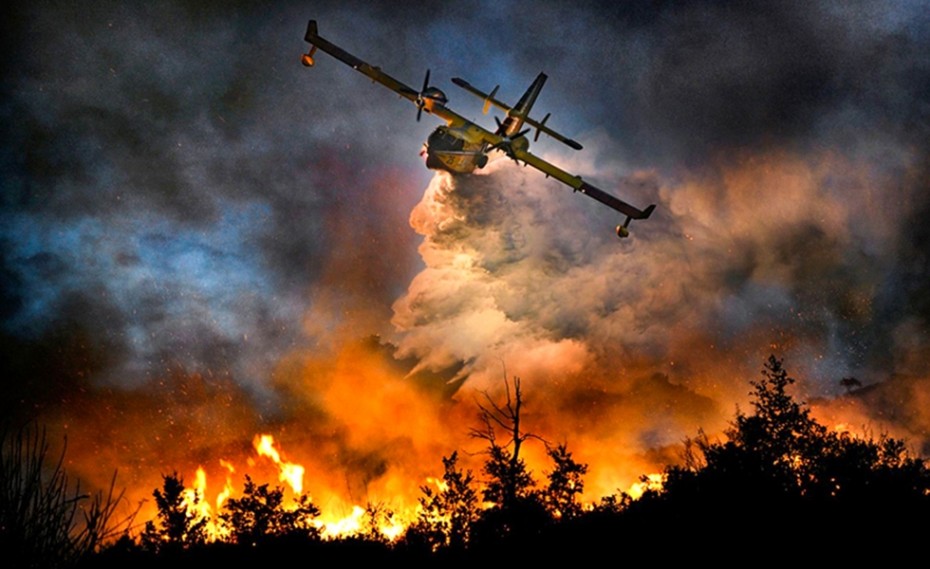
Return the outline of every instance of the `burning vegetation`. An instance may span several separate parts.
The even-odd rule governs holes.
[[[57,567],[181,563],[259,555],[270,559],[300,551],[396,560],[487,560],[512,553],[526,559],[580,547],[588,551],[607,551],[619,537],[652,543],[660,526],[662,539],[690,546],[721,538],[736,548],[747,546],[760,531],[781,526],[797,533],[818,532],[826,539],[849,527],[869,527],[870,535],[901,540],[925,530],[930,508],[930,473],[923,459],[910,454],[906,442],[883,434],[875,438],[825,426],[812,417],[810,408],[790,394],[795,381],[774,355],[766,361],[761,380],[752,383],[751,414],[739,412],[719,440],[702,432],[687,440],[678,462],[666,466],[662,473],[643,475],[631,489],[584,501],[586,465],[576,460],[566,444],[554,444],[522,425],[529,414],[520,380],[505,381],[502,399],[485,392],[471,436],[483,443],[478,473],[462,465],[459,449],[442,458],[441,476],[424,478],[416,508],[400,511],[383,504],[357,505],[351,515],[340,519],[328,515],[312,497],[314,479],[305,479],[303,466],[289,462],[271,435],[257,435],[252,443],[257,456],[275,465],[277,481],[260,483],[244,472],[242,491],[234,490],[235,467],[225,462],[228,473],[223,488],[210,495],[204,470],[200,467],[190,482],[176,472],[162,476],[162,482],[152,493],[155,513],[140,521],[141,508],[128,518],[115,515],[126,493],[89,495],[72,486],[62,459],[50,462],[45,435],[28,429],[17,434],[3,433],[2,546],[32,567]],[[543,448],[550,462],[541,479],[526,464],[531,442]]]

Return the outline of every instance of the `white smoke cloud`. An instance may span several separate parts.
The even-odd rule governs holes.
[[[425,238],[419,250],[426,265],[394,305],[397,355],[420,357],[420,367],[438,370],[465,362],[461,373],[475,389],[489,389],[505,373],[522,377],[528,386],[557,386],[568,391],[595,388],[606,395],[626,396],[642,388],[642,377],[661,377],[643,404],[667,403],[679,393],[661,391],[674,384],[714,401],[721,421],[748,398],[749,385],[770,353],[784,358],[794,374],[805,379],[802,392],[814,396],[839,394],[839,379],[851,375],[879,382],[890,372],[869,341],[884,332],[882,288],[893,269],[899,219],[915,188],[901,184],[900,175],[830,152],[801,155],[780,152],[736,158],[668,182],[654,177],[645,186],[639,173],[623,178],[623,198],[642,204],[656,196],[660,205],[652,219],[633,224],[633,238],[619,243],[611,234],[612,212],[536,172],[503,159],[493,162],[482,174],[464,177],[436,174],[409,222]],[[694,423],[683,421],[649,444],[679,440],[694,433]],[[659,428],[666,418],[645,414],[635,429],[642,436]],[[686,405],[669,413],[687,418],[693,410]],[[627,411],[642,405],[626,401]]]

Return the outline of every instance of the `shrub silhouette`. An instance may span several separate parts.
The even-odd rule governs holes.
[[[117,538],[119,534],[128,531],[133,516],[119,519],[115,517],[116,509],[124,495],[115,491],[115,472],[108,493],[98,492],[92,495],[82,493],[78,482],[73,482],[63,468],[66,444],[55,462],[49,459],[50,448],[45,430],[31,424],[13,433],[6,425],[0,431],[0,549],[8,559],[14,559],[22,567],[49,568],[74,566]]]
[[[738,412],[724,442],[713,442],[703,433],[687,441],[684,464],[666,467],[663,489],[649,491],[639,500],[628,504],[625,512],[639,524],[662,523],[665,529],[701,541],[722,535],[734,540],[752,540],[768,529],[789,527],[805,539],[847,536],[851,525],[869,529],[868,534],[900,537],[915,528],[908,517],[930,514],[930,477],[923,461],[910,456],[903,442],[884,435],[875,440],[829,430],[811,417],[809,407],[794,400],[787,390],[794,382],[778,359],[772,355],[764,365],[762,381],[753,382],[753,415]]]
[[[477,491],[473,488],[474,479],[471,471],[462,471],[457,465],[458,453],[454,452],[449,456],[442,459],[444,470],[441,484],[438,490],[428,486],[420,486],[423,496],[419,499],[420,509],[417,520],[408,530],[404,538],[409,545],[435,552],[441,549],[462,550],[469,544],[472,528],[479,516]]]
[[[382,503],[374,503],[370,502],[366,504],[365,513],[360,527],[354,537],[369,542],[382,545],[387,545],[392,541],[392,537],[386,534],[384,528],[391,527],[394,525],[394,521],[395,511]]]
[[[554,469],[547,473],[548,484],[546,488],[540,491],[539,497],[551,517],[557,520],[569,520],[581,514],[583,508],[577,498],[584,492],[584,476],[587,472],[588,466],[574,460],[566,445],[563,443],[556,446],[547,448],[547,453],[554,463]]]
[[[521,423],[524,401],[519,378],[515,378],[512,384],[505,380],[505,397],[501,404],[485,393],[484,403],[478,403],[480,428],[471,429],[471,436],[486,442],[481,493],[484,503],[484,508],[478,508],[478,493],[474,488],[475,481],[471,472],[463,472],[457,467],[458,453],[442,459],[445,471],[439,491],[423,485],[418,521],[409,528],[404,539],[404,545],[415,550],[425,550],[446,555],[467,553],[472,561],[483,559],[500,562],[503,556],[517,555],[526,557],[529,548],[535,547],[556,521],[570,520],[583,512],[577,497],[583,492],[583,479],[588,467],[575,461],[564,443],[552,447],[547,443],[547,451],[555,466],[547,473],[548,485],[540,489],[519,453],[523,443],[530,439],[544,440],[537,435],[524,431]]]
[[[188,549],[205,544],[208,536],[207,531],[209,518],[197,510],[202,497],[186,488],[182,478],[175,472],[168,475],[163,475],[163,488],[153,490],[157,511],[157,523],[153,520],[147,521],[141,537],[142,546],[146,550],[158,553],[171,552]]]
[[[279,487],[270,490],[268,484],[256,485],[247,474],[242,497],[228,499],[225,503],[220,517],[229,531],[233,541],[238,544],[255,546],[278,538],[289,537],[293,538],[318,539],[320,535],[319,528],[312,522],[320,515],[320,511],[312,502],[306,493],[294,498],[294,508],[284,508],[283,489]]]

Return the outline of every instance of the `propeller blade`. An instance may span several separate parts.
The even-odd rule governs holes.
[[[424,79],[423,86],[421,90],[417,96],[417,103],[418,109],[416,121],[419,122],[421,118],[423,108],[425,104],[424,95],[425,91],[428,89],[429,83],[430,73],[430,69],[427,69]]]

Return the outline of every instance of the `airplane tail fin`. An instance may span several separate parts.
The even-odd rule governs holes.
[[[535,85],[539,83],[538,88],[541,89],[545,79],[545,74],[540,74],[544,79],[538,78],[517,105],[512,107],[495,98],[499,86],[495,87],[490,93],[486,93],[473,86],[465,80],[457,77],[452,79],[453,83],[484,101],[484,108],[485,114],[491,105],[499,108],[511,115],[518,115],[521,103],[525,105],[530,95],[534,101],[538,93],[538,89],[535,95],[531,95]],[[523,123],[536,129],[535,137],[538,141],[539,133],[543,132],[561,142],[576,150],[582,150],[582,145],[550,128],[545,124],[549,117],[548,113],[542,121],[537,121],[527,115],[529,110],[527,108],[522,118]],[[513,119],[508,118],[504,120],[504,124]],[[520,128],[512,129],[515,134]],[[529,106],[533,106],[531,101]]]
[[[516,136],[521,130],[524,124],[529,117],[530,112],[547,79],[547,75],[541,72],[539,74],[514,107],[507,111],[507,115],[500,126],[498,134],[502,136]]]
[[[518,102],[508,114],[516,117],[519,119],[524,119],[528,117],[529,113],[544,85],[548,77],[545,73],[540,72],[531,85],[522,96]]]

